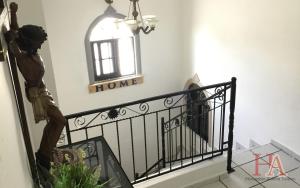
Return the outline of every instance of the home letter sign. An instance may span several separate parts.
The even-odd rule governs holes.
[[[117,79],[118,80],[113,80],[102,82],[97,83],[90,85],[89,84],[89,89],[90,93],[101,92],[106,90],[110,90],[118,88],[126,87],[128,86],[135,85],[143,83],[143,76],[142,77],[141,75],[132,77]]]

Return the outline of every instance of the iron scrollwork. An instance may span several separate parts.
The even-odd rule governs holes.
[[[85,127],[86,120],[85,117],[80,116],[78,118],[77,116],[74,120],[74,123],[75,127],[79,129]]]
[[[148,112],[150,108],[149,109],[149,104],[147,103],[142,103],[139,105],[139,109],[141,112],[141,114],[145,114],[148,113]]]
[[[177,118],[175,119],[174,119],[164,125],[165,131],[167,132],[172,130],[180,126],[181,124],[179,119]]]
[[[120,113],[118,114],[122,116],[126,115],[127,112],[125,108],[119,108],[118,113]]]
[[[115,119],[120,115],[121,115],[120,110],[120,109],[118,110],[114,108],[107,111],[103,112],[102,112],[100,116],[102,120]]]
[[[216,94],[215,98],[217,98],[221,101],[225,100],[224,99],[224,89],[221,87],[216,87],[215,90],[215,94]]]
[[[167,108],[173,107],[172,106],[174,100],[173,97],[169,97],[165,99],[164,102],[164,106]]]
[[[137,114],[138,115],[143,115],[148,113],[150,108],[149,104],[147,103],[140,103],[138,107],[138,110],[134,110],[134,109],[128,107],[124,107],[119,109],[119,115],[123,116],[126,115],[127,111],[128,110]]]
[[[139,115],[147,114],[148,113],[150,108],[148,103],[140,103],[138,107],[138,110],[135,110],[131,108],[127,107],[122,107],[118,109],[110,109],[109,111],[103,112],[100,116],[102,120],[113,119],[115,119],[119,117],[120,116],[125,116],[127,114],[127,110],[128,110],[135,113]]]
[[[176,100],[175,102],[174,97],[168,97],[164,99],[164,104],[165,108],[171,108],[175,106],[177,103],[178,105],[178,102],[182,100],[185,96],[186,95],[181,95],[183,96],[180,96],[178,100]]]
[[[166,132],[167,130],[168,132],[169,128],[170,123],[166,123],[164,126]]]
[[[109,112],[103,112],[103,114],[102,112],[100,116],[102,120],[107,120],[109,118],[108,113]]]

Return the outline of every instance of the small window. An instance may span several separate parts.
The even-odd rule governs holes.
[[[118,61],[117,40],[109,40],[105,41],[99,41],[91,42],[93,55],[93,64],[95,68],[95,80],[101,80],[118,77],[120,76],[120,70],[119,72]]]
[[[134,35],[128,27],[123,23],[116,24],[120,18],[124,18],[125,16],[118,14],[110,5],[105,13],[97,18],[95,20],[91,25],[86,36],[86,49],[87,59],[89,71],[90,83],[95,83],[95,82],[118,78],[126,76],[141,74],[140,58],[139,43],[139,39],[138,35]]]

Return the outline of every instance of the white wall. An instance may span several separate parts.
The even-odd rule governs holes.
[[[50,1],[43,0],[45,19],[48,34],[55,79],[60,107],[64,114],[79,112],[93,109],[115,104],[118,104],[181,89],[183,84],[181,79],[182,57],[180,51],[180,38],[181,36],[180,23],[177,21],[180,15],[180,0],[163,0],[141,1],[141,9],[144,14],[156,14],[160,20],[159,25],[156,31],[148,35],[141,34],[141,45],[142,71],[144,76],[144,84],[92,94],[88,92],[89,77],[88,76],[85,52],[84,40],[86,32],[90,24],[95,18],[103,13],[108,5],[102,0],[93,0],[84,2],[80,1],[68,0],[63,1],[55,0]],[[129,1],[116,1],[112,4],[119,13],[127,14]]]
[[[241,0],[188,0],[184,6],[183,22],[186,29],[184,33],[185,38],[184,47],[184,61],[190,63],[185,73],[186,78],[191,77],[194,73],[198,73],[201,81],[205,85],[213,83],[227,81],[233,76],[237,76],[237,97],[235,126],[235,139],[245,145],[248,145],[250,137],[260,143],[268,143],[272,138],[300,154],[299,132],[300,112],[300,104],[299,100],[300,92],[299,84],[300,80],[300,34],[300,14],[299,10],[300,1],[296,0]]]
[[[26,151],[23,140],[20,123],[14,96],[13,89],[9,73],[8,66],[7,62],[0,62],[0,105],[1,103],[0,113],[1,124],[0,139],[0,187],[20,187],[29,188],[33,187],[33,183],[31,177],[31,173],[29,167]],[[1,41],[3,40],[3,36],[1,31]],[[2,29],[2,23],[1,26]]]

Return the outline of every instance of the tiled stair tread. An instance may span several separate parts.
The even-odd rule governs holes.
[[[300,186],[298,185],[294,182],[288,179],[286,180],[270,180],[264,183],[263,185],[267,188],[299,188]]]
[[[252,149],[252,151],[251,149],[252,153],[259,154],[261,156],[265,156],[272,153],[279,151],[280,149],[276,147],[271,144],[268,144],[266,145]]]
[[[249,151],[245,151],[241,153],[235,154],[233,156],[232,161],[238,165],[241,165],[253,160],[254,160],[254,156],[252,152],[248,150]]]
[[[265,175],[265,173],[267,173],[269,169],[269,167],[266,163],[267,162],[262,161],[261,164],[265,164],[267,165],[260,165],[258,168],[257,176],[256,174],[255,176],[256,170],[255,161],[251,161],[253,162],[247,163],[245,164],[240,167],[241,168],[245,171],[250,175],[255,178],[258,182],[262,182],[266,181],[271,178],[267,178]]]
[[[278,155],[279,156],[282,163],[283,167],[286,172],[297,168],[300,167],[300,163],[290,156],[285,153],[286,152],[280,151],[275,153],[274,154],[274,155]],[[269,157],[267,156],[263,158],[264,160],[268,162],[269,161]]]
[[[255,160],[255,154],[257,154],[261,156],[262,157],[272,153],[278,152],[280,149],[277,148],[271,144],[266,144],[268,145],[265,145],[258,147],[239,153],[234,154],[233,157],[232,161],[238,165],[241,165]]]
[[[293,178],[293,182],[294,181],[300,185],[300,167],[288,173],[288,175],[292,180]]]
[[[215,182],[207,185],[201,186],[201,188],[226,188],[222,183],[218,181],[219,182]]]
[[[264,188],[264,187],[260,185],[256,185],[256,186],[250,188]]]
[[[283,150],[271,144],[265,145],[253,148],[250,150],[233,154],[233,161],[232,165],[236,171],[224,177],[220,177],[219,181],[224,187],[231,188],[263,188],[261,187],[270,188],[300,188],[300,162],[293,157],[288,154]],[[265,174],[269,169],[268,162],[269,158],[266,156],[269,154],[278,155],[284,169],[287,173],[287,177],[283,178],[276,177],[270,178],[266,178]],[[264,163],[267,165],[259,165],[259,170],[260,176],[255,176],[256,165],[255,154],[260,154],[259,163]],[[207,185],[207,187],[200,187],[203,188],[209,188],[214,186]],[[215,185],[219,185],[217,182]]]
[[[221,178],[220,180],[227,186],[233,188],[240,188],[245,187],[247,188],[258,184],[259,183],[244,171],[240,168],[236,168],[234,172],[230,174],[226,177]]]
[[[198,187],[192,187],[195,188],[250,188],[245,185],[237,184],[238,185],[229,186],[225,184],[223,183],[225,182],[219,181],[217,182],[216,182],[205,185]],[[258,184],[258,185],[251,186],[251,188],[264,188],[263,186]]]

